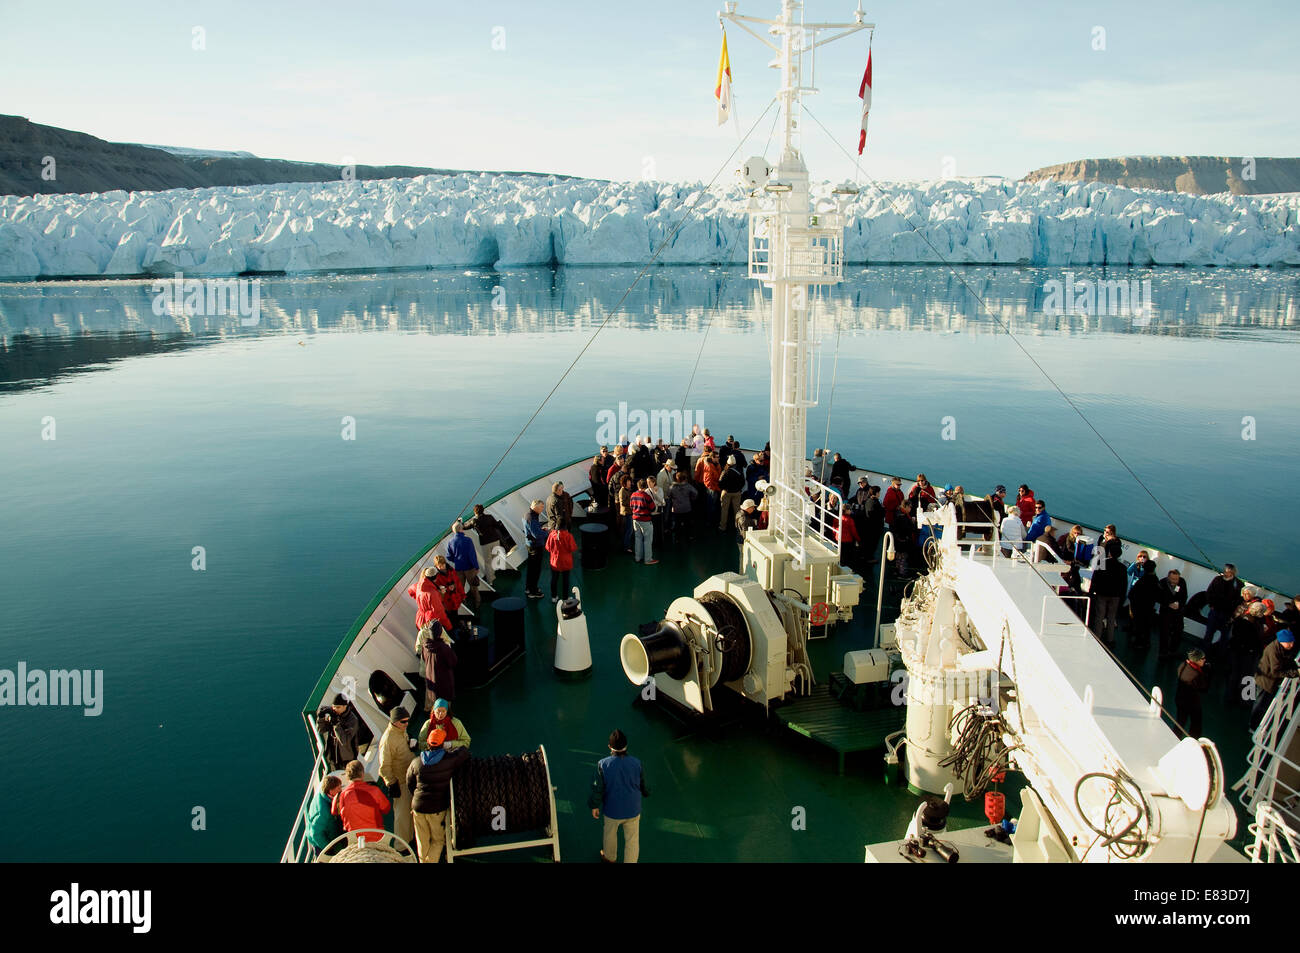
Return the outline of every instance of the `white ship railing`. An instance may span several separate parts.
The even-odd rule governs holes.
[[[1240,800],[1243,807],[1261,819],[1261,811],[1271,811],[1276,817],[1266,819],[1266,826],[1280,824],[1287,828],[1287,837],[1295,838],[1285,817],[1300,818],[1300,791],[1284,778],[1300,779],[1300,766],[1286,755],[1295,734],[1294,720],[1300,705],[1300,679],[1287,678],[1282,680],[1277,692],[1252,736],[1253,746],[1247,758],[1248,770],[1233,787],[1241,791]]]
[[[783,255],[778,258],[773,257],[771,237],[780,226],[780,213],[753,215],[749,232],[749,277],[761,280],[782,279],[813,284],[839,283],[843,276],[843,239],[844,217],[837,213],[813,215],[807,228],[787,228]]]
[[[769,483],[784,495],[785,505],[777,507],[770,514],[769,530],[773,531],[791,551],[797,565],[803,565],[806,558],[809,539],[816,540],[831,550],[838,559],[843,551],[839,537],[839,515],[843,510],[843,499],[839,492],[811,477],[804,477],[802,489],[796,489],[776,481]],[[833,500],[835,504],[834,513],[828,503]],[[808,491],[818,494],[815,499]]]
[[[307,788],[280,859],[280,863],[311,863],[315,858],[316,851],[307,838],[307,813],[321,781],[331,772],[325,757],[325,747],[313,723],[308,719],[309,726],[314,746],[318,752],[311,771]]]
[[[1269,805],[1261,804],[1256,813],[1256,820],[1247,827],[1255,839],[1243,850],[1253,863],[1300,863],[1300,839],[1279,812]]]

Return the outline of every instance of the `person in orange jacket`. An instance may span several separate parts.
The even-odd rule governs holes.
[[[379,787],[365,780],[363,764],[354,759],[346,765],[345,774],[348,782],[334,798],[331,812],[340,818],[345,832],[364,830],[385,831],[384,817],[392,808],[391,802]],[[382,833],[372,833],[357,840],[376,841],[382,837]]]
[[[450,566],[443,554],[437,554],[433,558],[434,567],[437,571],[433,578],[434,584],[441,598],[445,611],[449,617],[455,616],[465,598],[465,592],[459,576]]]
[[[570,592],[569,575],[573,565],[573,554],[577,547],[567,521],[561,523],[549,535],[546,542],[546,549],[550,555],[551,575],[551,594],[553,603],[558,603],[561,597],[567,598]]]

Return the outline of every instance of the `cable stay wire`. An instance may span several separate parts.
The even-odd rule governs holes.
[[[1211,567],[1218,565],[1206,551],[1178,520],[1091,421],[1080,407],[1024,345],[959,271],[942,253],[923,230],[919,228],[914,215],[901,207],[869,174],[864,173],[869,185],[887,199],[895,212],[905,219],[912,230],[929,246],[941,263],[945,265],[992,320],[996,323],[1062,398],[1172,524],[1201,555]],[[853,161],[853,156],[824,124],[805,106],[803,110],[826,134],[831,141]]]

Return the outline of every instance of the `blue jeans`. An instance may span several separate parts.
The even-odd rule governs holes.
[[[1207,614],[1205,629],[1204,642],[1207,652],[1210,652],[1210,647],[1216,644],[1216,640],[1212,636],[1219,633],[1223,635],[1223,641],[1219,648],[1224,648],[1230,636],[1230,619],[1223,616],[1213,609],[1210,609]]]
[[[632,521],[634,528],[634,559],[639,562],[643,557],[647,562],[653,560],[652,547],[654,535],[653,521],[637,521]]]

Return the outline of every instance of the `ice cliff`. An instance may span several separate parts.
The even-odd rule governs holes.
[[[0,278],[165,275],[227,275],[248,272],[299,273],[345,269],[644,263],[690,207],[688,218],[658,260],[665,265],[744,262],[746,251],[745,197],[737,189],[651,182],[614,183],[588,180],[463,174],[402,179],[144,192],[0,197]],[[934,262],[1054,265],[1300,265],[1300,196],[1189,195],[1108,185],[984,180],[886,184],[865,188],[847,208],[846,259],[852,263]],[[825,202],[829,185],[817,191]]]

